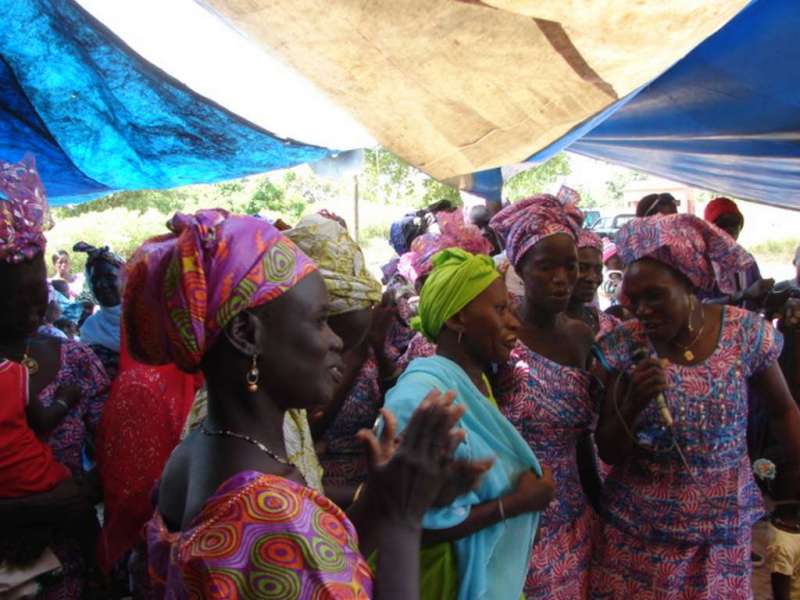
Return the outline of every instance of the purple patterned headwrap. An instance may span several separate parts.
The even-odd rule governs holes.
[[[185,372],[195,372],[200,366],[203,356],[218,338],[226,324],[239,312],[271,301],[287,291],[316,269],[314,263],[272,225],[263,219],[248,216],[230,215],[224,209],[200,210],[194,216],[178,213],[167,223],[171,233],[144,242],[129,263],[123,306],[123,323],[131,353],[136,359],[149,364],[175,364]]]
[[[484,255],[489,255],[492,250],[491,244],[483,235],[479,228],[465,221],[462,208],[451,212],[439,212],[435,214],[438,225],[439,233],[430,231],[418,237],[412,242],[410,251],[402,255],[397,266],[397,271],[412,283],[415,283],[417,279],[427,276],[433,268],[432,259],[435,254],[447,248],[459,248],[473,254]]]
[[[492,218],[489,226],[505,240],[507,257],[514,267],[518,267],[525,254],[542,239],[558,233],[566,233],[576,240],[579,228],[569,216],[561,202],[549,193],[519,201],[503,209]]]
[[[34,158],[27,154],[20,163],[8,163],[0,161],[0,261],[16,263],[32,259],[44,251],[46,244],[44,232],[53,226],[49,214],[46,194],[36,169]]]
[[[577,233],[577,245],[578,249],[587,248],[592,248],[602,253],[603,251],[603,241],[597,234],[584,228],[583,227],[585,216],[583,212],[572,202],[568,202],[564,204],[564,209],[568,216],[571,218],[578,228]],[[559,194],[559,199],[563,200],[562,193],[566,186],[562,186],[562,190]],[[576,194],[572,189],[566,188]],[[578,200],[581,196],[577,196]]]
[[[724,231],[696,216],[687,214],[675,214],[636,218],[624,225],[617,234],[616,244],[620,257],[626,266],[639,259],[650,258],[660,261],[681,273],[699,290],[711,292],[717,287],[725,294],[737,291],[737,274],[753,265],[753,258]]]

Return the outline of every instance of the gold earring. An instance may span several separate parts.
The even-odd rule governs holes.
[[[246,381],[248,390],[250,393],[254,393],[258,390],[259,374],[259,370],[257,366],[257,355],[253,355],[252,360],[251,366],[250,370],[246,373]]]

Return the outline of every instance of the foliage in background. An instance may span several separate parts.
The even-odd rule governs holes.
[[[447,199],[458,205],[462,204],[458,190],[432,179],[387,150],[381,148],[365,150],[364,170],[359,177],[361,197],[367,202],[400,205],[412,208],[422,208],[440,200]]]
[[[515,175],[505,182],[503,188],[503,197],[512,202],[548,191],[555,182],[570,175],[571,169],[567,155],[563,153],[559,153],[544,163]]]

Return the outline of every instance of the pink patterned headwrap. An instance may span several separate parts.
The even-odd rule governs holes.
[[[397,266],[397,271],[412,283],[415,283],[417,279],[427,276],[433,268],[432,261],[432,256],[444,249],[453,247],[462,249],[472,254],[489,255],[492,250],[491,244],[483,235],[479,228],[465,221],[462,208],[451,212],[439,212],[435,214],[439,229],[439,234],[430,231],[418,237],[412,242],[410,251],[402,255]]]
[[[503,209],[492,218],[489,226],[505,240],[507,256],[514,267],[518,267],[525,254],[542,239],[558,233],[566,233],[577,241],[578,228],[558,199],[548,193],[517,202]]]
[[[687,214],[674,214],[637,218],[624,225],[617,234],[616,243],[620,258],[626,265],[643,258],[651,258],[662,262],[683,274],[699,290],[713,292],[716,284],[724,294],[735,292],[737,285],[737,274],[753,265],[753,258],[724,231],[696,216]]]
[[[314,263],[272,225],[256,217],[231,215],[222,209],[200,210],[194,215],[176,214],[167,225],[171,233],[148,240],[137,251],[129,263],[125,290],[123,321],[130,351],[136,359],[149,364],[165,364],[173,362],[185,372],[197,372],[203,356],[218,338],[226,324],[240,311],[263,304],[280,296],[316,269]]]
[[[35,166],[34,158],[27,154],[20,163],[12,163],[0,162],[0,261],[16,263],[32,259],[44,251],[46,244],[44,232],[52,227],[46,195]]]
[[[564,209],[567,214],[573,221],[577,227],[577,245],[578,249],[587,248],[592,248],[602,253],[603,251],[603,241],[597,234],[584,228],[583,227],[585,216],[583,212],[572,202],[568,202],[564,204]],[[566,186],[562,186],[562,192],[559,192],[559,199],[563,201],[562,193]],[[566,188],[572,192],[577,195],[576,191]],[[578,200],[581,196],[577,196]]]

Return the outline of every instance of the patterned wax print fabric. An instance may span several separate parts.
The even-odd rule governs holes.
[[[536,600],[582,600],[589,597],[589,571],[591,560],[591,533],[595,517],[581,486],[576,450],[579,439],[589,430],[596,418],[596,407],[590,392],[591,375],[583,370],[558,364],[534,352],[519,341],[511,354],[509,365],[500,369],[498,389],[498,402],[502,412],[523,436],[543,465],[552,471],[557,491],[555,497],[541,518],[539,538],[533,548],[525,589],[526,598]]]
[[[419,279],[427,276],[433,267],[432,259],[435,254],[447,248],[458,248],[476,255],[490,255],[492,247],[479,228],[465,221],[463,210],[459,208],[452,212],[436,212],[436,226],[426,233],[416,238],[411,244],[410,250],[402,255],[398,264],[398,272],[414,285]]]
[[[242,310],[261,305],[282,295],[316,269],[312,261],[265,219],[247,216],[231,215],[222,209],[200,210],[195,215],[175,214],[168,224],[171,233],[153,238],[142,245],[128,264],[123,305],[123,329],[133,357],[141,362],[158,365],[173,363],[188,373],[197,371],[203,356],[216,340],[227,323]]]
[[[595,333],[595,339],[599,340],[622,324],[623,322],[615,316],[611,315],[592,307],[592,309],[596,312],[598,319],[598,328]]]
[[[46,244],[44,232],[53,226],[49,213],[47,199],[32,156],[26,155],[20,163],[0,162],[0,261],[16,263],[32,259],[44,251]]]
[[[521,260],[530,249],[543,239],[558,233],[564,233],[577,240],[578,227],[559,200],[552,195],[544,194],[513,203],[500,211],[491,219],[490,226],[504,240],[508,259],[515,268],[519,267]]]
[[[651,258],[662,262],[683,274],[698,291],[712,292],[716,287],[726,295],[737,290],[737,274],[752,266],[753,258],[724,231],[696,216],[687,214],[674,214],[632,219],[620,229],[615,240],[619,256],[626,265],[643,258]]]
[[[592,248],[598,250],[602,255],[604,248],[604,243],[602,238],[594,232],[583,227],[585,216],[583,212],[577,207],[575,197],[579,200],[580,198],[574,190],[566,188],[576,196],[571,194],[561,195],[566,186],[562,186],[562,190],[559,191],[558,198],[564,205],[564,209],[577,227],[577,246],[579,249],[584,248]]]
[[[53,405],[58,387],[74,385],[80,390],[80,399],[45,440],[52,449],[56,460],[67,467],[73,476],[83,474],[82,451],[95,435],[109,390],[109,380],[102,366],[90,349],[77,342],[61,341],[60,367],[54,379],[39,395],[39,401],[46,406]],[[54,536],[53,550],[62,564],[64,577],[48,587],[41,597],[47,600],[80,598],[85,581],[85,564],[77,540],[59,534]]]
[[[433,388],[443,393],[452,389],[456,394],[454,402],[463,404],[467,409],[457,425],[465,431],[465,440],[455,451],[455,457],[465,460],[476,460],[490,456],[496,458],[493,466],[482,478],[477,488],[455,499],[449,505],[429,510],[423,519],[424,529],[447,529],[457,526],[468,518],[472,506],[496,500],[512,490],[520,474],[528,470],[541,475],[539,462],[527,442],[498,409],[490,388],[487,396],[476,386],[459,365],[442,356],[415,359],[386,396],[386,407],[395,415],[399,432],[408,424],[415,409]],[[458,599],[465,600],[518,599],[525,583],[531,547],[540,517],[539,513],[525,513],[483,529],[453,542],[458,566]],[[423,572],[431,567],[423,563]],[[488,381],[484,376],[484,383],[488,388]]]
[[[346,229],[337,222],[318,214],[306,215],[294,228],[285,233],[317,266],[324,279],[330,299],[330,314],[335,315],[368,308],[380,302],[382,294],[381,284],[372,275],[367,268],[361,248],[349,235]]]
[[[399,371],[404,371],[413,360],[417,358],[433,357],[436,353],[436,344],[428,341],[423,334],[417,333],[411,340],[404,354],[397,361]]]
[[[221,485],[186,530],[170,533],[158,512],[146,526],[148,572],[156,597],[178,600],[193,598],[228,600],[253,600],[267,598],[286,600],[344,599],[367,600],[372,596],[372,574],[359,552],[356,531],[344,513],[331,501],[313,490],[286,479],[253,471],[243,471]]]
[[[610,523],[598,522],[595,527],[593,537],[594,558],[591,573],[591,600],[633,599],[643,600],[753,600],[752,583],[751,532],[749,528],[742,529],[735,543],[730,545],[678,545],[645,540],[623,532]]]
[[[628,590],[619,581],[636,579],[644,592],[636,598],[681,599],[691,589],[693,598],[750,598],[727,593],[735,587],[750,590],[749,531],[763,513],[760,492],[754,481],[746,446],[748,406],[747,380],[776,361],[781,349],[781,336],[757,314],[726,305],[717,349],[704,362],[689,366],[671,363],[667,369],[665,400],[675,420],[675,436],[693,472],[689,474],[676,452],[654,402],[642,412],[636,428],[637,445],[626,463],[613,466],[606,479],[601,505],[609,543],[597,549],[593,579],[600,588],[624,595]],[[633,349],[644,346],[654,352],[638,321],[628,321],[598,342],[608,367],[619,372],[630,368]]]
[[[370,349],[338,413],[321,438],[325,450],[318,456],[324,472],[323,486],[350,487],[357,486],[365,481],[368,473],[367,457],[364,444],[355,437],[361,429],[372,429],[383,405],[383,397],[380,386],[378,365],[373,351]]]

